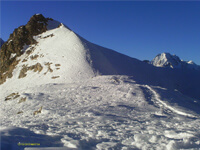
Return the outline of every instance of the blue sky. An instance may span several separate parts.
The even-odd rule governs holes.
[[[22,1],[1,1],[1,36],[3,40],[7,40],[10,34],[16,28],[27,23],[31,16],[37,13],[41,13],[46,17],[50,17],[63,23],[75,32],[89,41],[108,48],[115,50],[119,52],[141,60],[147,59],[150,60],[154,58],[158,53],[167,52],[178,55],[182,59],[187,60],[191,60],[200,65],[200,2],[196,1],[191,2],[183,1],[145,1],[108,1],[110,2],[102,1],[54,1],[28,1],[30,2]]]

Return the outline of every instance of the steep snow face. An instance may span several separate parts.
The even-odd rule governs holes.
[[[196,65],[194,62],[190,61],[186,61],[180,60],[180,58],[179,57],[175,55],[171,55],[170,53],[163,53],[158,55],[149,63],[157,67],[165,67],[176,68],[191,69],[200,71],[200,66]]]
[[[88,50],[84,46],[84,45],[77,35],[72,31],[63,25],[62,24],[57,28],[53,28],[58,26],[59,23],[54,21],[50,21],[49,26],[48,25],[49,30],[33,38],[37,41],[37,44],[28,46],[24,46],[24,54],[17,58],[19,62],[13,72],[13,77],[7,79],[6,83],[0,86],[3,88],[6,87],[12,87],[14,90],[18,87],[22,88],[26,88],[32,86],[51,83],[72,82],[75,80],[80,80],[84,78],[90,78],[94,76],[93,70],[87,60],[88,54]]]

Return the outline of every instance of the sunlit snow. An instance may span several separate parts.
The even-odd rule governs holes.
[[[0,92],[1,146],[2,150],[11,149],[29,149],[24,146],[18,146],[22,143],[38,143],[41,145],[31,147],[48,147],[64,149],[78,149],[82,150],[97,149],[99,150],[118,149],[128,150],[133,149],[140,149],[144,150],[153,149],[161,150],[190,149],[200,149],[200,102],[198,98],[199,94],[199,74],[186,73],[181,70],[174,70],[166,68],[158,68],[138,60],[99,46],[91,43],[82,38],[62,24],[55,21],[49,21],[49,31],[34,37],[38,43],[34,45],[24,46],[24,54],[17,58],[19,61],[18,65],[14,69],[12,78],[8,78],[4,84],[0,85]],[[39,63],[42,67],[41,71],[28,70],[25,76],[18,78],[23,67],[29,67]]]

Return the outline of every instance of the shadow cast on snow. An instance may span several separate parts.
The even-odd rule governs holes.
[[[29,130],[29,129],[14,127],[10,127],[3,130],[1,130],[1,150],[24,150],[25,147],[62,147],[63,145],[60,139],[63,137],[61,136],[51,136],[39,134],[34,133],[34,132]]]

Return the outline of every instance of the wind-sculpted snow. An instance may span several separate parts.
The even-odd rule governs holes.
[[[22,90],[11,91],[17,93],[19,96],[6,101],[1,96],[1,108],[0,113],[2,133],[2,142],[5,146],[9,142],[15,145],[19,142],[28,142],[41,143],[41,146],[49,146],[49,141],[53,140],[51,147],[65,146],[66,148],[79,149],[144,149],[157,149],[161,150],[170,149],[200,149],[200,111],[200,103],[193,99],[187,97],[176,91],[172,91],[156,86],[157,87],[139,84],[127,76],[99,76],[90,79],[68,83],[59,83],[42,85]],[[34,111],[38,110],[42,106],[41,114],[33,115]],[[21,129],[5,128],[9,126],[19,127]],[[29,132],[34,136],[24,138]],[[19,103],[21,98],[25,98],[27,100]],[[41,140],[38,138],[46,136],[46,139]],[[194,112],[189,106],[195,106]],[[6,91],[5,95],[11,94],[10,91]],[[12,132],[12,129],[14,134],[6,134]],[[170,92],[170,96],[165,94]],[[183,101],[184,104],[180,105]]]

